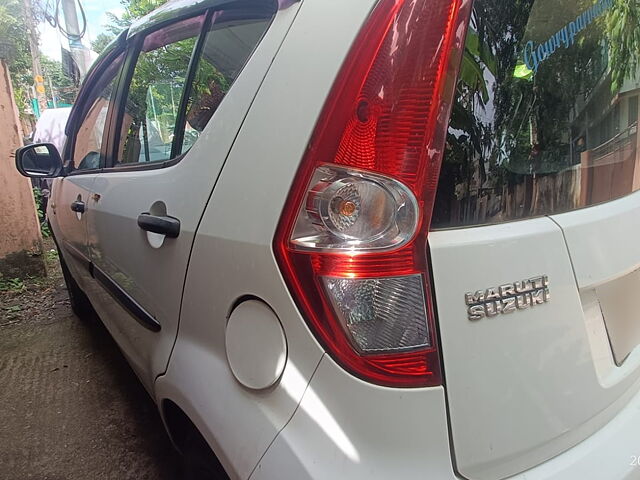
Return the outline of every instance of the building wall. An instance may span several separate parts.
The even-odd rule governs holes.
[[[29,179],[21,176],[15,168],[14,152],[22,143],[22,134],[8,70],[4,61],[0,59],[0,225],[0,273],[6,278],[19,277],[28,274],[40,274],[44,272],[44,263],[41,257],[42,245],[38,217]]]

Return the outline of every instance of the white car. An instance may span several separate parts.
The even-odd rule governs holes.
[[[157,404],[172,440],[185,457],[187,478],[304,479],[640,479],[640,315],[635,297],[640,291],[640,145],[638,130],[640,83],[637,42],[640,26],[624,20],[631,3],[615,1],[545,0],[174,0],[131,26],[105,52],[87,76],[67,127],[68,141],[60,155],[52,145],[27,146],[17,153],[17,166],[26,176],[55,177],[48,211],[74,309],[81,315],[93,306]]]

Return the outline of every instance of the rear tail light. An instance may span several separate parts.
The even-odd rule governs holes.
[[[275,240],[275,251],[284,278],[313,332],[332,357],[350,372],[367,381],[390,386],[431,386],[441,384],[440,360],[436,342],[429,273],[426,265],[427,239],[453,93],[469,14],[470,0],[381,0],[356,40],[327,101],[287,201]]]

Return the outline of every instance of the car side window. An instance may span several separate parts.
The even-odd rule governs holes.
[[[275,9],[255,7],[251,8],[233,9],[215,12],[205,37],[198,60],[192,86],[190,88],[186,109],[184,129],[179,132],[184,138],[178,151],[183,154],[191,148],[210,120],[268,28],[275,13]]]
[[[132,74],[123,94],[124,99],[118,119],[116,147],[112,166],[147,165],[165,162],[186,153],[194,144],[216,111],[235,80],[264,35],[277,11],[276,5],[258,5],[250,2],[177,22],[148,34],[141,40]]]
[[[166,161],[170,160],[177,117],[186,83],[188,69],[197,39],[200,35],[205,17],[202,16],[181,21],[151,33],[144,38],[130,82],[122,115],[119,146],[115,164],[125,165]]]
[[[101,152],[105,132],[105,128],[109,106],[115,92],[116,83],[124,58],[124,54],[120,54],[108,67],[89,91],[90,97],[86,99],[87,109],[82,122],[76,132],[72,158],[76,170],[83,170],[100,168]]]

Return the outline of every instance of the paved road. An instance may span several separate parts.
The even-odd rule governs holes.
[[[54,272],[44,293],[30,287],[30,294],[12,297],[0,296],[0,480],[76,480],[105,479],[168,480],[178,478],[178,460],[163,429],[154,405],[99,320],[81,321],[72,314],[58,272]],[[24,315],[8,315],[21,309]],[[36,306],[45,302],[46,312]]]

